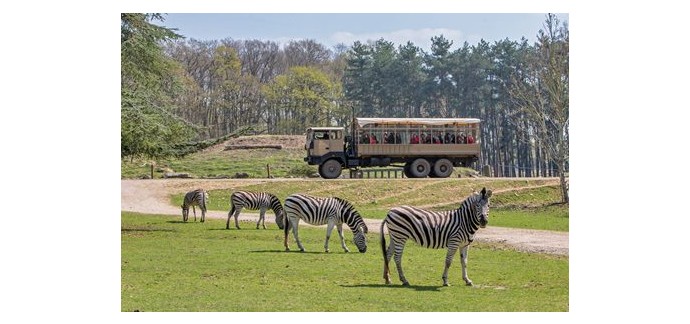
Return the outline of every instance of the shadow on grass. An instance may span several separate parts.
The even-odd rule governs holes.
[[[171,221],[166,221],[166,223],[175,224],[188,224],[186,223],[192,224],[197,223],[204,224],[198,221],[191,220],[187,220],[189,221],[185,222],[181,220],[175,220]]]
[[[400,284],[396,285],[390,284],[391,285],[383,284],[367,284],[345,285],[340,285],[341,287],[348,288],[377,288],[400,289],[413,289],[417,291],[433,291],[440,292],[441,290],[439,286],[422,286],[416,285],[404,286]]]
[[[171,229],[151,228],[121,228],[121,232],[173,232],[176,230]]]
[[[328,253],[324,251],[319,252],[317,251],[306,251],[302,252],[298,250],[294,250],[286,251],[283,249],[279,250],[260,250],[248,251],[251,253],[286,253],[307,254],[333,254],[335,253],[331,252]]]

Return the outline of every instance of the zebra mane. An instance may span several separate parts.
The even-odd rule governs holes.
[[[350,202],[342,198],[338,197],[331,197],[340,203],[343,207],[345,209],[354,213],[358,218],[353,217],[349,219],[352,221],[346,224],[353,230],[357,227],[357,224],[361,225],[364,233],[368,233],[368,228],[362,217],[359,213]]]
[[[339,202],[343,205],[343,207],[350,209],[350,208],[354,208],[352,204],[348,201],[342,198],[338,197],[334,197],[332,198]]]
[[[479,199],[481,199],[481,194],[475,191],[462,201],[457,209],[472,208],[473,203],[477,201]]]

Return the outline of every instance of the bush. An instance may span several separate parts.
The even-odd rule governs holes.
[[[287,176],[290,177],[311,177],[313,174],[318,173],[316,166],[304,165],[300,165],[298,166],[294,166],[290,168],[287,172]]]

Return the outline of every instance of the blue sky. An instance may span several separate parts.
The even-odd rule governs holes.
[[[427,14],[413,13],[236,13],[232,14],[210,13],[170,13],[165,15],[165,21],[159,24],[172,28],[177,28],[179,33],[186,37],[201,40],[218,40],[228,38],[240,40],[249,39],[270,40],[284,44],[291,40],[314,39],[330,48],[339,43],[350,45],[356,40],[364,42],[381,38],[400,44],[411,41],[426,51],[430,49],[430,40],[432,36],[443,35],[454,42],[454,47],[460,46],[466,41],[473,46],[482,39],[491,42],[507,39],[519,41],[524,36],[531,45],[536,39],[537,32],[542,29],[546,13],[495,13],[491,14],[471,13],[431,13]],[[566,13],[557,13],[560,21],[567,21],[570,16]]]

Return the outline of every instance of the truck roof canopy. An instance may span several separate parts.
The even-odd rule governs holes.
[[[307,129],[313,131],[324,131],[339,130],[343,130],[343,127],[311,127]]]
[[[456,125],[479,124],[481,119],[473,118],[355,118],[359,127],[375,124],[382,125],[427,125],[431,126]]]

